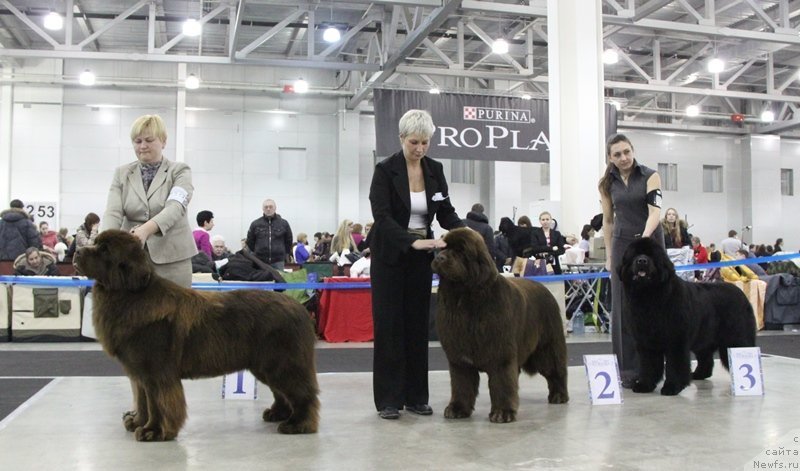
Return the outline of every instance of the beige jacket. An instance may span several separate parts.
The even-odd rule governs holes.
[[[184,163],[174,162],[164,159],[146,194],[144,188],[138,161],[124,165],[116,169],[109,193],[105,212],[101,224],[101,231],[109,229],[129,230],[150,220],[154,221],[160,230],[146,240],[146,247],[153,261],[160,264],[176,262],[190,258],[197,253],[187,215],[187,207],[193,193],[193,188],[190,167]]]

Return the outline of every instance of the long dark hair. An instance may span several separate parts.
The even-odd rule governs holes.
[[[606,154],[607,166],[603,176],[598,183],[598,188],[602,195],[607,197],[610,195],[611,179],[611,172],[614,165],[610,160],[610,151],[612,146],[620,142],[624,142],[630,145],[632,150],[634,149],[633,145],[629,138],[623,134],[616,134],[608,137],[606,144]]]
[[[100,222],[100,219],[98,215],[92,212],[91,212],[86,215],[84,222],[84,228],[87,232],[87,233],[91,231],[92,226]]]

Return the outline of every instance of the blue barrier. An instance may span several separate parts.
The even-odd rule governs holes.
[[[353,282],[329,284],[325,283],[248,283],[226,282],[222,283],[202,282],[196,282],[191,285],[193,289],[208,291],[225,291],[239,289],[283,290],[290,289],[328,289],[335,290],[358,289],[371,289],[371,284],[367,282]],[[76,277],[68,280],[62,279],[49,279],[45,277],[34,278],[22,276],[0,276],[0,283],[56,287],[92,287],[95,281]],[[744,260],[738,260],[678,266],[675,271],[692,271],[752,264],[791,260],[800,257],[800,252],[782,255],[751,258]],[[589,279],[610,277],[610,272],[606,271],[601,272],[579,273],[574,273],[558,275],[532,276],[524,278],[540,282],[552,282]],[[438,286],[438,279],[434,279],[433,286]]]

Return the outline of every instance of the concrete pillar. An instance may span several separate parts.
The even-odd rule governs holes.
[[[354,220],[358,219],[360,206],[359,195],[359,155],[360,129],[359,111],[346,111],[344,99],[340,99],[338,119],[336,150],[337,168],[337,206],[336,228],[345,217]]]
[[[782,201],[780,184],[781,140],[780,136],[766,135],[752,135],[745,140],[742,158],[742,180],[743,184],[742,199],[742,228],[736,227],[731,228],[739,232],[744,242],[749,243],[758,243],[772,244],[776,238],[786,236],[782,232],[781,218],[775,216],[781,214]],[[750,230],[744,229],[748,226],[752,226]]]
[[[13,108],[13,86],[6,82],[0,86],[0,176],[0,205],[5,208],[10,200],[11,182],[11,160],[12,138]],[[6,67],[2,68],[4,78],[10,79],[11,71]]]
[[[579,232],[583,224],[600,211],[597,183],[605,167],[604,144],[605,139],[603,101],[602,26],[601,0],[548,0],[548,50],[550,153],[550,198],[555,208],[560,200],[560,214],[555,216],[559,221],[559,228],[563,234]]]

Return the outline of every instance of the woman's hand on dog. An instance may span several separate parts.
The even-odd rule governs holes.
[[[419,239],[412,242],[412,247],[416,250],[428,250],[441,249],[446,247],[446,243],[441,239]]]
[[[130,233],[134,235],[143,245],[149,237],[154,234],[158,231],[158,227],[156,223],[152,221],[148,221],[141,225],[135,227],[131,229]]]

